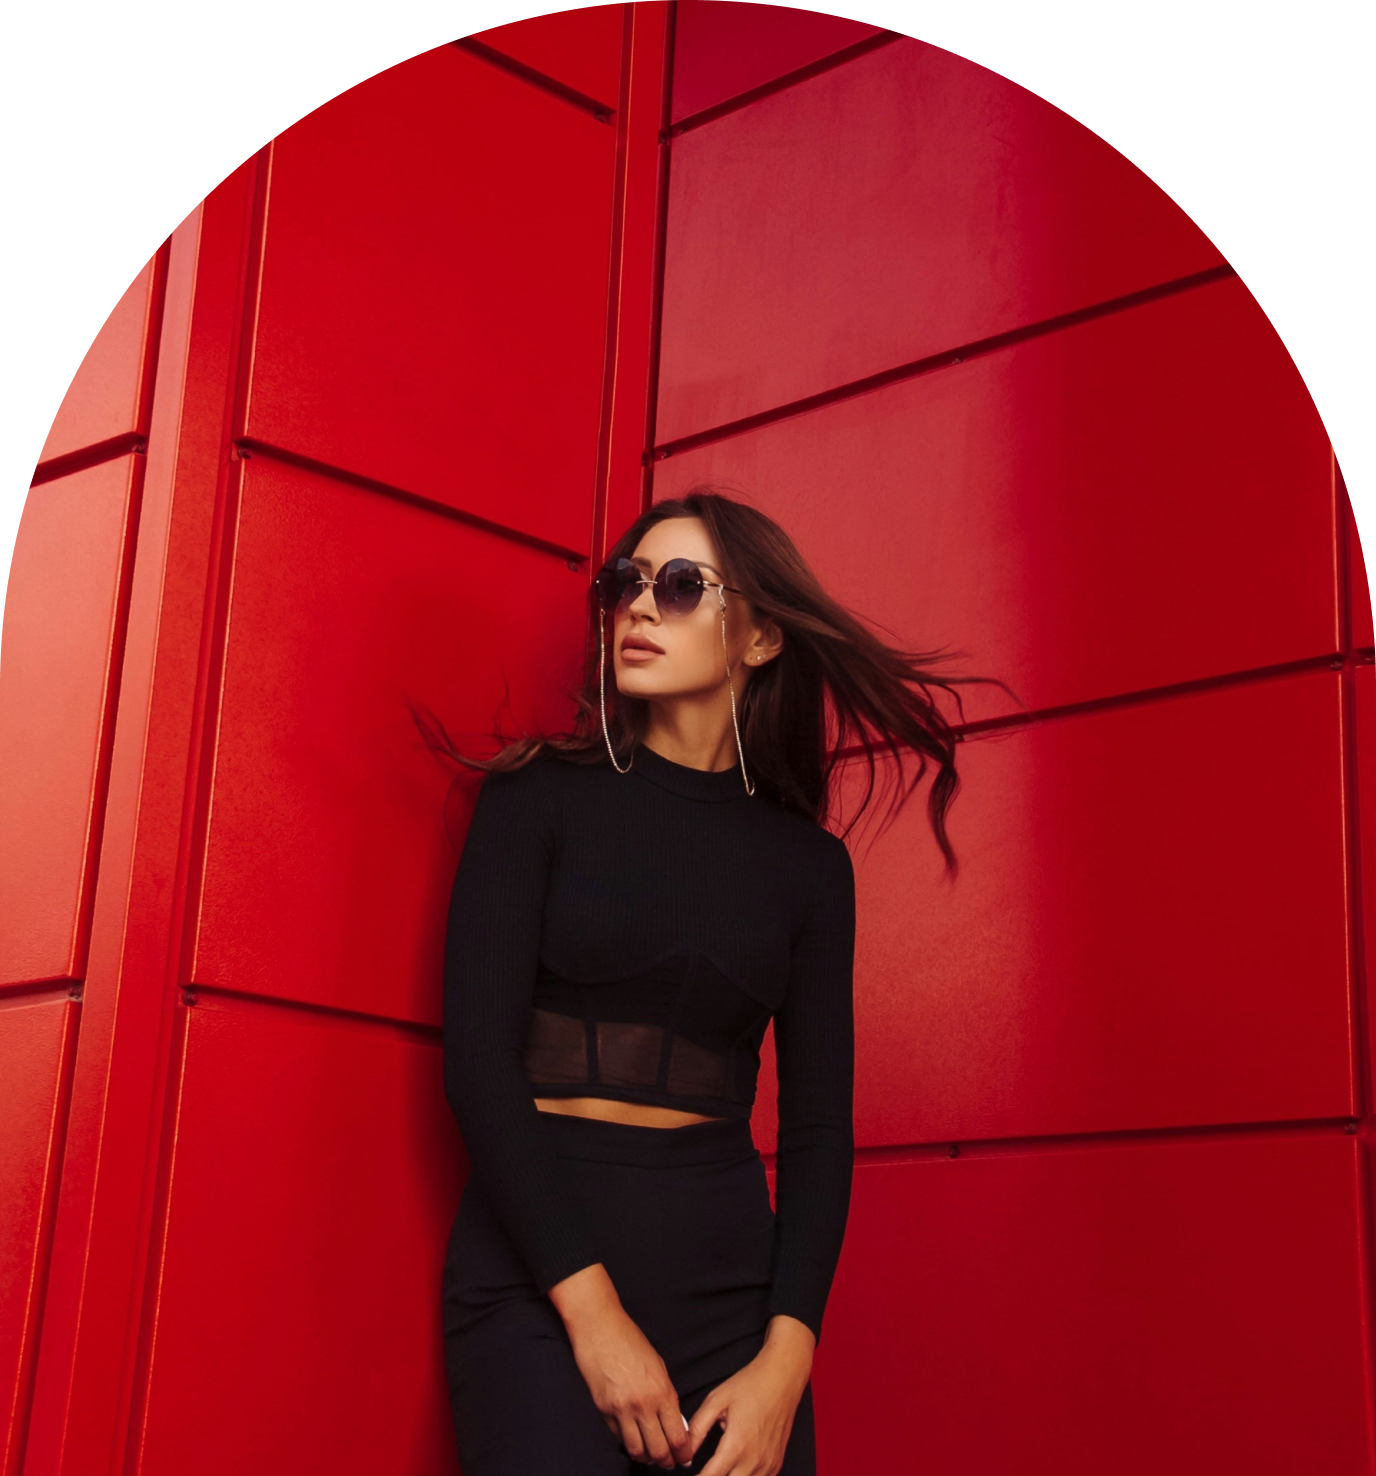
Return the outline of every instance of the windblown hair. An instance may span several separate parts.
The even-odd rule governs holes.
[[[607,552],[607,561],[632,555],[648,529],[667,518],[696,517],[705,525],[723,567],[723,580],[743,592],[758,617],[772,617],[783,633],[783,648],[776,658],[753,670],[737,708],[746,766],[761,793],[823,826],[831,817],[833,773],[839,764],[862,753],[869,769],[865,794],[844,833],[848,835],[874,797],[877,753],[882,749],[893,759],[899,777],[887,812],[890,822],[930,772],[927,815],[950,874],[958,867],[946,826],[947,813],[960,785],[954,755],[961,735],[939,708],[936,692],[949,697],[958,723],[964,715],[957,686],[987,678],[938,674],[951,653],[910,651],[889,644],[825,591],[785,531],[766,514],[707,483],[699,483],[679,497],[658,502],[635,520]],[[590,583],[582,681],[572,696],[577,711],[567,732],[527,734],[512,740],[493,734],[504,746],[490,759],[478,759],[459,752],[439,719],[410,709],[429,746],[470,769],[497,772],[519,769],[546,750],[576,763],[608,764],[599,700],[599,609]],[[618,692],[608,641],[606,693],[607,733],[621,763],[645,731],[651,702]],[[907,779],[903,760],[916,758],[916,771]]]

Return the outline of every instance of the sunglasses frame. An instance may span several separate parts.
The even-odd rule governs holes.
[[[712,581],[705,578],[702,568],[697,561],[683,557],[677,557],[666,560],[652,578],[646,578],[631,561],[622,556],[615,565],[610,563],[604,564],[590,585],[590,592],[602,615],[613,614],[638,599],[638,587],[650,586],[657,609],[664,618],[691,615],[700,605],[701,591],[713,588],[739,594],[743,591],[719,581]],[[690,609],[682,610],[661,602],[661,576],[673,564],[689,565],[697,574],[700,592]],[[639,577],[634,581],[627,579],[614,605],[608,605],[603,601],[600,581],[602,574],[613,568],[619,570],[622,565],[637,572]],[[628,592],[636,587],[637,593],[632,595]]]

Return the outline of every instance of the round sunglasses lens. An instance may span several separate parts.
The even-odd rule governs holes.
[[[599,607],[605,615],[631,600],[638,586],[639,570],[623,557],[612,564],[605,565],[596,577],[595,584]]]
[[[697,607],[704,589],[701,571],[693,561],[679,558],[668,561],[655,576],[655,599],[663,612],[678,615],[687,615]]]

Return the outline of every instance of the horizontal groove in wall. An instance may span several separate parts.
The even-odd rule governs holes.
[[[439,1044],[442,1037],[442,1027],[375,1013],[220,986],[189,983],[179,987],[180,1000],[185,1007],[196,1009],[245,1009],[251,1011],[315,1016],[337,1024],[367,1029],[383,1029],[431,1044]]]
[[[80,997],[81,981],[68,979],[55,981],[50,980],[18,983],[0,986],[0,1010],[10,1007],[16,1007],[48,1002],[68,1001]]]
[[[945,1159],[985,1158],[1170,1145],[1194,1141],[1243,1141],[1260,1137],[1274,1140],[1299,1137],[1366,1136],[1361,1120],[1349,1117],[1322,1118],[1101,1130],[1070,1134],[1049,1134],[1013,1138],[856,1147],[856,1166],[911,1163]]]
[[[690,115],[661,132],[661,141],[670,141],[680,135],[744,108],[757,101],[839,67],[899,40],[911,39],[898,32],[883,31],[789,72],[712,106]]]
[[[1284,663],[1213,675],[1158,687],[1108,695],[1079,702],[954,725],[954,731],[963,738],[977,738],[982,735],[1029,727],[1033,725],[1097,712],[1142,705],[1231,687],[1287,678],[1306,672],[1324,669],[1343,670],[1345,659],[1335,651]],[[846,751],[860,754],[860,748]]]
[[[589,114],[601,123],[610,124],[616,116],[615,109],[537,70],[474,38],[463,38],[452,42],[453,46]]]
[[[29,486],[34,487],[133,453],[143,454],[146,449],[146,435],[141,432],[132,432],[38,463]]]
[[[1116,1129],[995,1139],[980,1139],[856,1147],[856,1164],[904,1163],[955,1157],[990,1157],[1139,1145],[1148,1146],[1197,1139],[1225,1140],[1258,1137],[1328,1136],[1336,1132],[1355,1136],[1365,1132],[1359,1118],[1340,1117]],[[442,1045],[442,1028],[391,1017],[214,986],[190,985],[181,987],[183,1002],[188,1008],[245,1009],[254,1012],[315,1016],[333,1024],[370,1030],[381,1028],[430,1045]],[[770,1163],[774,1153],[761,1155]]]
[[[652,452],[654,459],[661,460],[707,444],[714,443],[866,393],[979,358],[1028,341],[1211,284],[1236,275],[1232,266],[1224,264],[1187,276],[927,356],[800,399],[659,445]]]
[[[234,442],[234,451],[243,461],[259,456],[341,483],[408,503],[425,511],[437,514],[511,542],[517,543],[566,561],[586,562],[590,554],[554,543],[397,486],[251,438],[240,438]]]

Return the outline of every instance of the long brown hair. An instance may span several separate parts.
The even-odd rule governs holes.
[[[723,580],[741,591],[759,617],[772,617],[784,634],[781,654],[754,670],[737,708],[747,768],[761,793],[823,826],[829,821],[833,770],[857,750],[869,765],[864,799],[844,831],[848,834],[870,803],[875,789],[876,753],[886,750],[900,777],[888,809],[890,822],[931,770],[927,809],[933,833],[952,875],[958,865],[946,829],[946,815],[960,785],[954,755],[960,736],[939,708],[935,692],[945,693],[963,716],[958,685],[989,679],[939,674],[937,669],[952,658],[948,651],[908,651],[885,642],[860,618],[827,594],[784,529],[768,515],[707,483],[698,483],[681,496],[656,503],[637,518],[607,552],[607,561],[632,555],[649,527],[672,517],[697,517],[705,526],[724,566]],[[599,704],[599,610],[590,584],[582,680],[572,696],[576,716],[566,732],[526,734],[509,741],[490,759],[477,759],[459,751],[435,715],[410,709],[429,746],[470,769],[502,773],[522,767],[545,750],[577,763],[609,763]],[[620,759],[645,732],[650,701],[619,693],[614,678],[606,682],[607,732]],[[905,784],[904,758],[916,756],[916,771]]]

